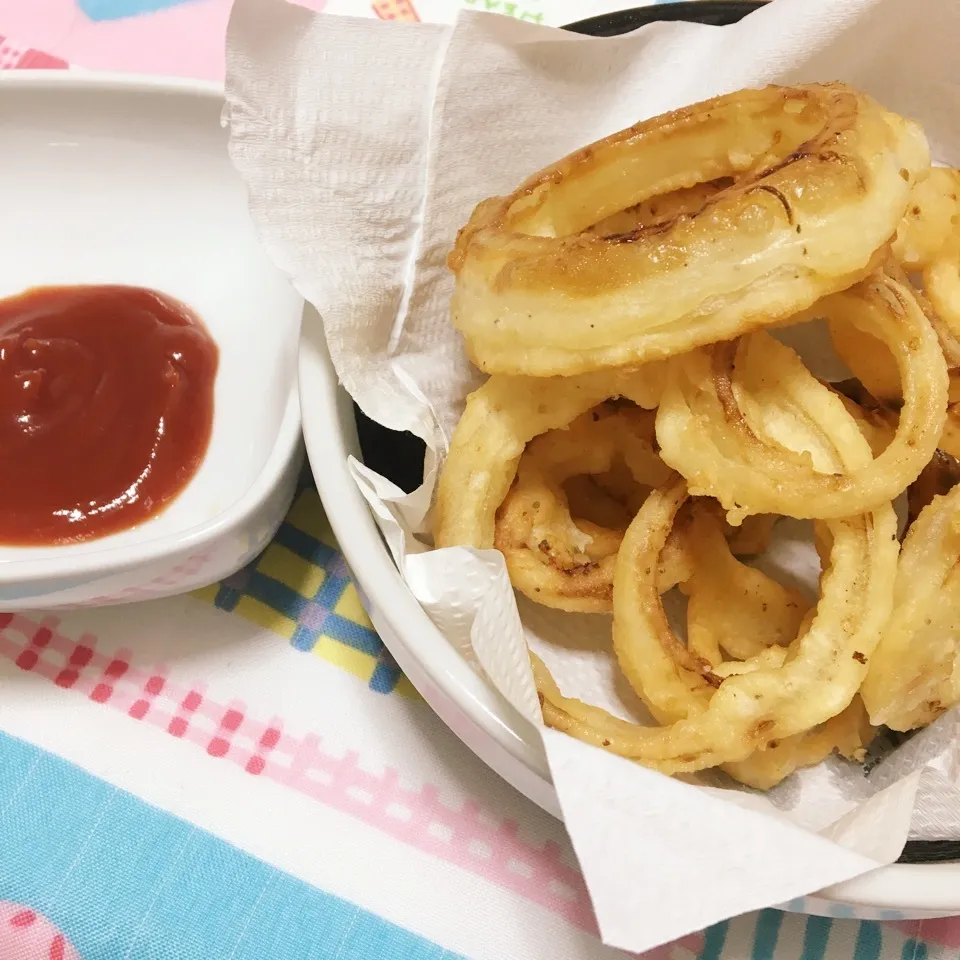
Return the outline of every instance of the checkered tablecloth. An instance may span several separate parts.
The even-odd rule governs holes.
[[[314,488],[310,486],[299,495],[270,547],[248,567],[221,583],[198,592],[196,596],[288,640],[295,650],[311,653],[359,678],[373,691],[383,694],[396,693],[411,698],[419,697],[382,644],[366,614]]]
[[[171,600],[63,614],[0,614],[0,960],[297,960],[309,958],[536,960],[605,960],[624,956],[599,944],[585,887],[561,826],[503,784],[466,750],[428,709],[385,650],[366,616],[313,487],[305,483],[271,546],[250,566],[221,584]],[[82,66],[219,77],[229,0],[0,0],[0,69]],[[725,923],[655,952],[657,960],[776,958],[894,960],[956,957],[960,951],[960,920],[878,923],[796,916],[771,910]],[[431,19],[455,0],[344,0],[327,5],[388,18]],[[571,18],[550,0],[483,0],[485,9],[548,22]]]

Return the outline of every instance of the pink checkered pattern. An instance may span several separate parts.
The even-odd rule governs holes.
[[[141,601],[168,596],[173,592],[188,591],[197,585],[198,574],[206,567],[211,558],[211,553],[204,552],[191,556],[160,577],[155,578],[146,584],[125,588],[110,594],[98,596],[88,602],[92,605]]]
[[[15,69],[69,69],[69,64],[61,59],[34,49],[20,49],[9,39],[0,34],[0,70]]]
[[[392,837],[474,873],[548,909],[595,934],[595,921],[580,871],[563,861],[560,847],[550,842],[537,846],[520,838],[516,822],[502,821],[470,800],[457,809],[444,803],[434,786],[410,787],[401,784],[397,769],[374,773],[361,769],[355,752],[338,755],[325,746],[322,736],[309,732],[298,736],[285,731],[282,718],[275,716],[266,721],[250,716],[241,701],[222,702],[209,696],[203,684],[184,685],[173,680],[162,664],[145,670],[134,663],[131,649],[119,648],[109,653],[97,650],[98,638],[88,633],[74,639],[59,632],[59,620],[50,616],[37,621],[18,614],[0,614],[0,656],[20,669],[154,727],[205,751],[212,758],[232,763],[253,776],[263,776],[366,823]]]

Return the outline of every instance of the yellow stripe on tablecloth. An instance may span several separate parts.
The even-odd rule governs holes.
[[[257,571],[288,586],[307,599],[315,597],[326,579],[326,571],[280,544],[272,543],[264,553],[257,565]]]
[[[220,583],[215,583],[211,585],[192,591],[191,595],[200,600],[214,605],[220,588]]]
[[[373,656],[325,635],[320,635],[311,651],[315,655],[328,662],[355,675],[366,683],[370,682],[377,665],[377,658]]]
[[[408,699],[422,702],[423,698],[409,680],[405,674],[401,673],[393,689],[393,693]]]
[[[238,601],[234,611],[245,619],[259,626],[272,631],[288,640],[292,638],[297,628],[297,623],[268,605],[250,596],[243,596]]]
[[[315,538],[333,549],[339,549],[331,527],[324,511],[317,491],[312,488],[303,492],[296,500],[287,516],[286,521],[303,532]]]
[[[307,638],[298,633],[299,626],[297,621],[264,602],[246,593],[242,586],[237,587],[242,594],[232,607],[224,607],[248,621],[288,640],[299,637],[295,642],[299,649],[309,649],[314,655],[370,684],[380,663],[378,657],[321,632],[311,649],[301,642]],[[255,566],[256,572],[281,584],[308,600],[315,599],[329,576],[324,568],[275,541],[268,547]],[[339,550],[316,490],[302,491],[289,512],[286,522],[308,536],[335,550]],[[332,612],[366,630],[377,633],[362,604],[354,583],[349,582],[344,588]],[[418,701],[422,699],[408,679],[393,666],[384,665],[382,669],[389,669],[397,679],[391,691],[406,699]],[[221,584],[215,584],[193,592],[198,599],[216,606]]]
[[[357,625],[375,632],[374,627],[362,605],[354,583],[350,581],[345,588],[333,611],[340,616],[350,620]]]

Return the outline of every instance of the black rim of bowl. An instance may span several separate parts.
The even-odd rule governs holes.
[[[688,0],[688,2],[662,3],[600,15],[565,26],[566,30],[596,37],[607,37],[621,35],[653,22],[666,21],[685,21],[716,25],[728,25],[738,21],[748,14],[766,5],[766,0]]]
[[[767,0],[682,0],[674,3],[664,3],[597,16],[565,26],[565,30],[596,37],[611,37],[630,32],[650,23],[661,21],[683,21],[717,25],[728,25],[738,21],[748,14],[766,5]],[[424,450],[424,444],[411,434],[390,431],[370,420],[354,405],[361,451],[366,464],[407,491],[412,491],[422,482]],[[942,863],[960,861],[960,840],[908,841],[898,862],[908,864]]]

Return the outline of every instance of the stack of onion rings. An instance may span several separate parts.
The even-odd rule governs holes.
[[[826,317],[839,316],[885,343],[895,357],[903,386],[897,430],[888,448],[850,474],[794,442],[796,419],[844,421],[849,436],[860,431],[837,397],[812,376],[795,353],[762,331],[696,351],[674,361],[658,412],[657,433],[664,460],[689,480],[693,494],[715,496],[728,511],[732,522],[751,513],[776,512],[799,518],[837,518],[865,512],[893,499],[915,480],[933,455],[945,425],[948,387],[946,362],[934,330],[909,288],[881,272],[844,292],[822,300],[812,311]]]
[[[522,455],[516,480],[497,512],[494,544],[504,555],[511,581],[520,592],[545,605],[576,612],[604,612],[612,609],[613,569],[622,538],[633,514],[627,515],[629,500],[621,505],[623,523],[607,526],[582,518],[574,519],[563,484],[576,476],[601,476],[610,472],[620,457],[637,486],[636,494],[667,482],[671,473],[655,452],[653,415],[636,407],[617,408],[605,403],[573,421],[567,429],[551,431],[530,441]],[[685,574],[672,563],[662,572],[667,590]]]
[[[835,752],[857,762],[881,723],[910,730],[960,702],[960,647],[953,624],[960,618],[960,521],[960,465],[948,455],[960,446],[960,311],[960,172],[930,168],[927,144],[919,127],[841,83],[742,91],[652,119],[586,147],[528,179],[512,193],[479,204],[448,259],[456,278],[451,314],[476,365],[493,376],[469,397],[438,485],[433,519],[436,546],[501,550],[513,585],[533,601],[569,612],[612,613],[613,653],[623,675],[656,723],[648,727],[564,694],[539,656],[530,655],[546,724],[671,776],[716,768],[761,790]],[[817,603],[741,559],[766,548],[777,516],[813,521],[809,550],[821,556]],[[836,385],[818,380],[798,353],[763,329],[822,320],[854,377]],[[661,598],[676,585],[687,598],[685,638],[672,629]],[[893,501],[909,489],[910,519],[902,553]]]
[[[565,429],[554,429],[531,440],[520,459],[516,478],[496,514],[494,545],[504,555],[511,581],[518,591],[540,604],[573,612],[611,612],[614,564],[625,532],[648,493],[674,476],[656,452],[653,413],[631,404],[605,402],[577,418]],[[760,553],[768,544],[772,527],[772,517],[758,517],[736,529],[726,526],[716,510],[709,519],[729,556]],[[666,591],[690,578],[694,545],[690,538],[677,535],[668,541],[658,563],[659,589]],[[570,480],[591,482],[571,485]]]
[[[494,547],[495,514],[512,485],[522,453],[530,440],[548,430],[567,427],[574,419],[610,397],[626,397],[647,410],[656,407],[662,387],[662,371],[658,369],[612,375],[608,373],[569,378],[536,379],[520,377],[492,377],[468,398],[466,407],[457,428],[438,487],[434,513],[436,546],[470,545],[482,549]]]

